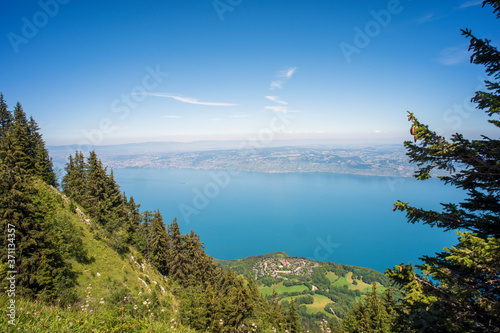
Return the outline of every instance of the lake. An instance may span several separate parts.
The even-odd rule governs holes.
[[[284,251],[293,256],[302,256],[312,259],[372,268],[382,272],[396,264],[412,262],[417,263],[422,255],[431,255],[457,243],[456,232],[447,232],[419,224],[407,224],[404,212],[392,211],[394,202],[398,199],[418,207],[440,210],[440,202],[457,202],[465,197],[464,193],[435,179],[422,182],[411,178],[381,177],[315,173],[270,174],[211,170],[131,169],[115,169],[114,175],[122,190],[141,204],[141,211],[159,209],[168,225],[176,216],[183,234],[193,229],[205,244],[206,253],[218,259],[231,259],[279,251]]]

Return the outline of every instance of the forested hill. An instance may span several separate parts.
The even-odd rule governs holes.
[[[298,308],[298,312],[304,322],[311,323],[324,318],[330,320],[343,319],[360,298],[366,297],[372,290],[372,283],[376,286],[378,292],[383,292],[387,290],[389,279],[383,274],[372,269],[312,260],[302,257],[290,257],[285,251],[231,260],[222,260],[214,259],[215,263],[221,267],[234,270],[236,273],[256,281],[259,291],[268,297],[274,293],[282,298],[281,304],[287,306],[293,297]]]

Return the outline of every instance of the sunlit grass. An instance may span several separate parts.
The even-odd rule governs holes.
[[[305,291],[310,289],[306,286],[304,285],[288,286],[290,287],[284,286],[282,282],[280,282],[274,286],[268,287],[262,286],[264,287],[259,287],[259,291],[265,296],[270,296],[275,288],[278,294],[282,294],[286,292],[300,292]]]
[[[0,313],[3,319],[0,324],[0,331],[5,332],[127,332],[195,332],[180,325],[173,314],[158,308],[151,311],[143,303],[138,306],[135,313],[128,311],[126,307],[117,307],[112,305],[100,304],[102,306],[74,306],[63,308],[56,306],[50,306],[37,302],[27,301],[20,298],[16,299],[16,316],[14,326],[8,323],[6,308],[10,298],[0,296]]]

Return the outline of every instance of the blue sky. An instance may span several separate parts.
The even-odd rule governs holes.
[[[380,1],[216,0],[114,1],[42,0],[4,3],[0,23],[0,89],[11,108],[20,101],[28,115],[34,115],[48,145],[79,144],[95,145],[155,141],[310,139],[326,140],[330,142],[399,142],[410,137],[405,110],[412,110],[421,121],[447,135],[457,131],[473,137],[481,133],[494,135],[482,112],[473,110],[469,100],[486,78],[483,68],[469,63],[468,42],[460,33],[460,28],[471,28],[476,36],[489,38],[498,46],[498,23],[490,7],[481,8],[481,1],[468,0],[452,1]]]

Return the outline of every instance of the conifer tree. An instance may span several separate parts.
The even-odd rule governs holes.
[[[274,324],[276,328],[283,328],[283,324],[285,323],[285,319],[282,307],[281,307],[279,294],[277,293],[275,288],[273,288],[273,291],[271,295],[270,302],[270,321]]]
[[[394,209],[404,210],[410,223],[420,222],[445,229],[467,231],[459,234],[459,244],[432,257],[425,256],[423,265],[417,266],[423,275],[416,273],[413,265],[400,265],[387,272],[403,294],[402,305],[398,308],[402,314],[401,321],[406,323],[408,330],[463,332],[500,332],[500,249],[499,245],[500,227],[500,140],[484,136],[480,139],[470,140],[458,133],[448,139],[435,133],[409,113],[415,143],[405,142],[411,162],[417,163],[419,168],[415,175],[418,180],[430,179],[433,169],[446,170],[450,175],[438,177],[446,183],[465,190],[468,196],[463,202],[443,204],[443,212],[421,209],[400,201],[396,202]],[[498,128],[500,124],[498,118],[500,111],[500,53],[488,40],[476,38],[467,28],[461,32],[470,39],[471,63],[485,65],[486,71],[491,80],[485,80],[487,91],[477,91],[472,101],[490,117],[489,123]],[[482,6],[491,5],[500,19],[500,0],[484,0]]]
[[[157,268],[160,273],[164,275],[168,275],[169,251],[170,244],[167,232],[165,228],[164,221],[158,209],[151,220],[151,230],[150,253],[149,258],[153,265]]]
[[[181,233],[176,218],[174,219],[168,228],[168,233],[170,237],[170,252],[169,259],[170,257],[169,271],[171,276],[181,285],[186,286],[189,284],[188,275],[187,256],[185,244],[184,237]]]
[[[4,99],[4,97],[2,93],[0,93],[0,140],[10,128],[12,126],[13,118],[12,114],[8,109],[8,107]]]
[[[42,136],[39,132],[39,126],[31,116],[28,122],[29,141],[31,158],[33,159],[33,163],[34,173],[42,178],[43,181],[48,184],[53,186],[57,186],[57,182],[56,177],[54,170],[52,161],[46,148],[45,147],[45,143]]]
[[[290,329],[290,333],[298,333],[302,331],[301,323],[300,322],[300,318],[297,312],[297,310],[295,305],[295,301],[292,297],[290,303],[290,308],[289,310],[287,319],[288,325]]]
[[[95,151],[91,151],[87,160],[85,174],[85,183],[88,193],[88,197],[81,203],[94,219],[104,226],[107,222],[107,209],[110,208],[109,203],[106,201],[107,197],[108,181],[105,168],[103,166],[101,161],[97,157]]]
[[[393,302],[391,291],[382,298],[378,295],[376,282],[372,282],[372,292],[367,295],[366,299],[358,302],[348,313],[343,322],[343,329],[347,332],[351,333],[370,332],[377,332],[386,333],[393,332],[394,318],[389,315],[388,311],[392,313]]]
[[[128,209],[122,193],[120,192],[120,188],[114,179],[114,174],[112,169],[109,176],[104,172],[106,185],[103,199],[105,208],[105,212],[107,223],[107,229],[112,232],[120,229],[126,237],[122,241],[127,242],[129,235],[125,235],[128,228],[127,224],[128,222]]]
[[[23,109],[20,103],[18,102],[13,112],[14,119],[12,129],[12,143],[15,147],[14,151],[16,155],[15,158],[17,162],[23,170],[33,175],[33,161],[30,157],[29,150],[30,145],[29,142],[29,133],[27,119]]]
[[[124,201],[128,209],[128,217],[126,229],[128,236],[128,242],[132,245],[136,246],[140,248],[139,244],[140,240],[140,227],[142,216],[139,210],[141,204],[136,204],[133,195],[127,200],[124,194]]]
[[[141,251],[145,258],[149,259],[151,254],[150,247],[151,240],[152,236],[151,220],[153,216],[153,213],[149,211],[145,211],[142,216],[142,221],[139,232],[140,235],[138,245],[139,250]]]

